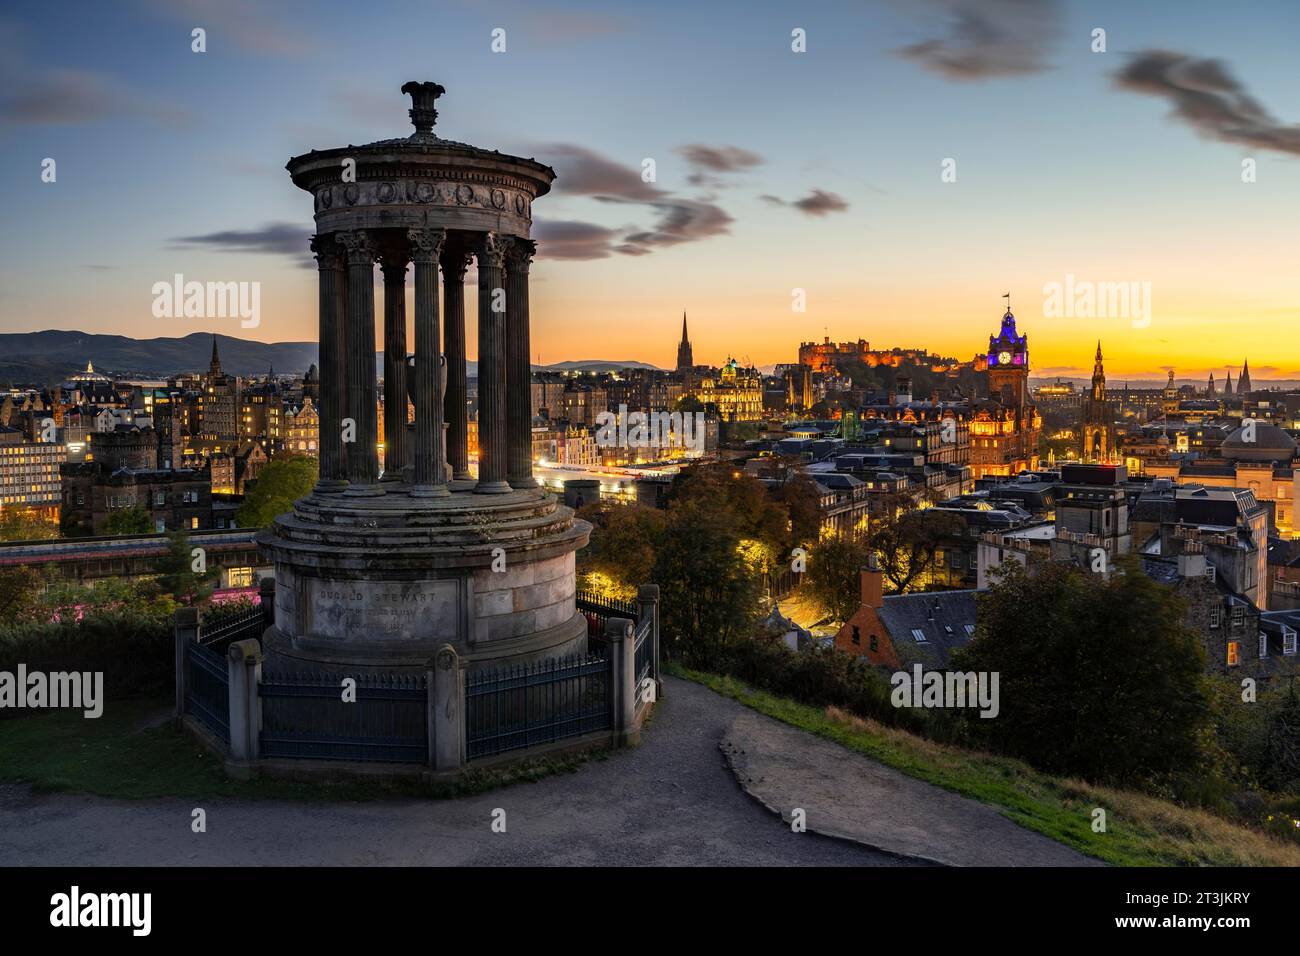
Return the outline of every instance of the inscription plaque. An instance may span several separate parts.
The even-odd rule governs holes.
[[[459,584],[454,580],[402,582],[335,582],[311,579],[308,587],[311,618],[310,630],[315,634],[349,640],[420,640],[438,637],[452,640],[456,639],[459,617]]]

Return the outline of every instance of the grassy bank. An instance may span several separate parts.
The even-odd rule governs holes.
[[[754,689],[733,678],[670,666],[669,673],[698,682],[761,713],[844,746],[916,778],[997,807],[1012,821],[1096,858],[1117,865],[1300,866],[1300,848],[1209,813],[1131,791],[1118,790],[1040,773],[1021,761],[975,752],[939,743],[831,708],[821,709]],[[1093,809],[1106,810],[1106,833],[1092,832]]]
[[[470,794],[574,770],[589,757],[539,760],[496,771],[471,771],[455,784],[431,785],[417,781],[323,784],[273,780],[238,781],[227,777],[219,760],[186,734],[175,731],[165,719],[171,712],[171,702],[157,698],[112,701],[99,719],[85,719],[79,711],[56,711],[23,718],[0,720],[0,783],[25,783],[42,792],[72,792],[127,799],[179,797],[361,801],[400,797],[444,798]]]

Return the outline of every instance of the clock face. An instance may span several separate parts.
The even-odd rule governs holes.
[[[998,354],[998,363],[1002,365],[1010,364],[1011,360],[1011,352],[1003,351]]]

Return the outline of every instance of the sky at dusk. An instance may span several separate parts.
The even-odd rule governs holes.
[[[695,361],[718,365],[730,356],[759,365],[795,361],[800,340],[866,338],[875,347],[920,347],[965,360],[988,344],[1009,291],[1037,375],[1086,375],[1100,337],[1110,378],[1199,378],[1250,362],[1253,380],[1300,378],[1300,72],[1297,66],[1298,2],[1051,2],[1012,0],[889,2],[315,2],[228,0],[9,1],[0,12],[0,180],[6,221],[0,237],[0,332],[59,328],[147,337],[214,331],[267,341],[315,340],[317,276],[307,248],[312,200],[291,184],[283,165],[294,154],[410,133],[403,81],[441,82],[438,135],[538,159],[556,168],[556,188],[534,205],[533,358],[637,360],[672,366],[683,309],[689,313]],[[188,279],[261,282],[261,326],[246,330],[234,319],[154,319],[151,287],[178,272]],[[1151,319],[1045,315],[1045,285],[1081,281],[1150,283]],[[191,52],[193,27],[207,30],[207,53]],[[41,182],[44,158],[57,160],[57,182]],[[1106,30],[1106,53],[1092,52],[1094,27]],[[793,29],[806,30],[806,52],[791,51]],[[791,310],[794,288],[806,290],[806,312]],[[505,30],[506,52],[491,51],[493,29]],[[642,181],[643,159],[655,159],[657,181]],[[955,159],[956,181],[941,181],[943,160]],[[1255,160],[1255,182],[1242,182],[1243,159]]]

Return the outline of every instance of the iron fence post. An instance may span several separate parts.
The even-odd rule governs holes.
[[[197,609],[192,607],[180,607],[174,613],[175,689],[176,699],[175,716],[178,721],[184,717],[187,690],[186,681],[186,650],[188,643],[197,641],[199,630],[199,619]]]
[[[634,727],[636,695],[634,638],[633,623],[627,618],[611,618],[606,621],[605,636],[609,649],[611,694],[613,705],[613,729],[616,741],[620,744],[628,743]]]
[[[259,687],[263,657],[260,643],[255,639],[245,639],[231,644],[227,653],[230,739],[231,759],[237,763],[250,765],[258,759],[260,719]]]
[[[444,644],[435,655],[429,690],[429,730],[433,767],[437,771],[458,770],[465,762],[465,664],[451,644]]]
[[[650,653],[652,676],[655,682],[655,701],[663,697],[663,683],[660,676],[659,645],[659,586],[655,584],[640,585],[638,592],[638,601],[640,620],[650,620],[649,640],[653,641],[652,649]]]

